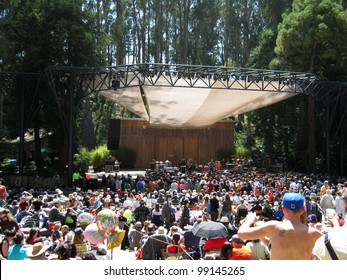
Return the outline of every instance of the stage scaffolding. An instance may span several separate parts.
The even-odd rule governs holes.
[[[321,81],[317,77],[310,73],[229,67],[221,67],[186,65],[160,64],[144,63],[146,64],[125,65],[106,67],[67,67],[51,66],[41,73],[12,73],[0,72],[0,111],[2,116],[4,99],[14,94],[21,96],[19,107],[21,112],[26,109],[26,101],[29,95],[33,98],[32,102],[31,117],[41,108],[35,105],[46,98],[57,103],[55,112],[63,124],[65,134],[68,140],[68,177],[69,186],[72,186],[71,178],[73,171],[73,145],[74,125],[76,113],[81,102],[88,94],[123,90],[136,87],[154,87],[158,86],[165,87],[213,89],[231,91],[235,90],[240,91],[265,91],[271,93],[287,93],[309,95],[314,97],[321,124],[325,124],[325,132],[327,139],[327,166],[330,170],[330,142],[338,135],[341,140],[340,161],[341,173],[343,169],[343,143],[347,100],[346,83]],[[24,135],[27,121],[23,119],[25,114],[21,113],[20,128],[20,135]],[[332,132],[331,123],[337,113],[340,117],[340,123]],[[20,171],[23,172],[22,143],[20,144]],[[61,106],[62,99],[68,106],[67,110]],[[2,117],[0,117],[0,127],[4,126]],[[21,143],[25,139],[21,137]]]

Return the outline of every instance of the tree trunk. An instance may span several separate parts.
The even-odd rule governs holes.
[[[308,125],[307,123],[308,119],[308,115],[307,117],[308,111],[307,98],[308,97],[304,96],[300,98],[300,107],[298,124],[297,143],[297,156],[296,167],[301,170],[306,170],[307,172],[308,164]]]
[[[162,4],[163,6],[162,0],[158,0],[157,6],[156,9],[157,22],[156,27],[156,37],[155,58],[155,62],[160,63],[162,62],[162,46],[163,38],[162,40],[163,28],[163,13]]]
[[[188,63],[188,30],[190,9],[191,1],[189,0],[185,1],[184,2],[184,12],[183,35],[183,50],[182,55],[183,53],[182,62],[184,63]]]
[[[268,108],[268,119],[266,131],[267,132],[266,139],[266,151],[271,163],[275,162],[274,161],[274,115],[273,108],[274,107],[270,106]]]
[[[116,7],[116,11],[117,15],[116,22],[117,29],[116,36],[116,51],[117,49],[116,61],[117,65],[120,65],[125,64],[126,53],[125,48],[126,42],[125,44],[124,35],[125,30],[119,28],[119,26],[123,26],[120,24],[125,20],[123,17],[123,13],[124,9],[123,6],[122,1],[117,1]]]
[[[35,140],[34,138],[35,152],[35,161],[36,165],[38,168],[42,168],[43,166],[43,160],[41,151],[41,147],[40,130],[40,122],[38,118],[38,113],[35,117],[34,126],[34,132]]]
[[[308,117],[308,172],[315,172],[316,168],[316,147],[315,136],[316,132],[315,127],[315,108],[314,97],[310,96],[308,98],[308,107],[307,109],[308,113],[307,119]]]
[[[94,129],[94,125],[92,115],[92,111],[90,107],[90,99],[89,95],[85,97],[85,101],[83,104],[83,113],[81,123],[81,130],[82,136],[83,146],[87,147],[90,150],[95,148],[96,146],[96,138]]]

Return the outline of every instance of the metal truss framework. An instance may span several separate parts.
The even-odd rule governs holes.
[[[326,144],[326,169],[328,174],[330,174],[332,162],[335,162],[335,166],[340,170],[340,175],[344,174],[346,166],[343,161],[346,157],[346,151],[344,147],[346,146],[345,139],[347,136],[347,124],[346,120],[347,112],[347,82],[327,81],[317,81],[311,85],[309,90],[315,99],[315,103],[316,115],[319,120],[318,124],[324,132]],[[331,158],[331,148],[337,144],[340,148],[339,158]]]
[[[25,129],[28,123],[31,123],[40,109],[39,103],[42,81],[41,79],[42,75],[38,73],[15,73],[5,72],[7,73],[0,72],[0,129],[2,129],[4,120],[3,109],[4,101],[8,96],[12,97],[15,95],[16,101],[13,105],[18,112],[13,118],[19,128],[20,133],[19,160],[20,165],[19,172],[23,173],[24,144],[24,139]]]
[[[343,104],[345,108],[341,114],[341,124],[339,128],[343,127],[343,120],[346,114],[347,94],[346,86],[342,83],[331,84],[330,82],[321,81],[312,74],[308,73],[229,67],[219,67],[186,65],[152,64],[147,64],[126,65],[94,68],[82,67],[65,67],[51,66],[41,73],[38,82],[37,88],[43,84],[47,90],[44,94],[48,99],[52,93],[58,105],[57,113],[64,126],[66,135],[69,139],[68,172],[68,178],[72,178],[73,163],[72,136],[74,132],[73,126],[76,112],[80,102],[91,93],[96,93],[106,90],[115,90],[123,88],[139,86],[153,86],[157,85],[171,87],[189,87],[212,88],[230,90],[245,90],[245,95],[250,88],[257,91],[280,92],[291,92],[313,96],[319,106],[329,108],[330,113],[322,116],[327,124],[333,120],[333,115],[331,109]],[[5,96],[13,91],[14,81],[20,76],[31,77],[30,73],[0,73],[0,96]],[[69,105],[68,113],[59,106],[60,99],[65,99]],[[68,180],[69,186],[72,186],[72,181]]]
[[[57,77],[63,79],[73,75],[75,80],[87,91],[95,92],[117,88],[124,88],[138,86],[154,86],[158,85],[170,87],[192,87],[223,89],[231,90],[236,89],[249,90],[252,86],[252,90],[267,91],[305,92],[317,78],[313,74],[307,73],[245,68],[227,67],[195,66],[191,65],[152,64],[146,64],[124,65],[118,66],[95,68],[48,67],[43,75],[49,75],[53,81]]]

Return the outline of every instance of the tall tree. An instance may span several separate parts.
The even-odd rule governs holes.
[[[283,21],[280,25],[276,49],[277,58],[271,63],[274,67],[288,70],[310,72],[315,74],[323,78],[346,78],[346,70],[344,66],[346,61],[347,25],[347,18],[340,1],[322,0],[294,0],[292,8],[290,12],[284,14]],[[302,168],[307,168],[307,171],[315,171],[316,146],[315,139],[315,116],[314,101],[312,97],[302,98],[298,137],[299,160],[301,160]]]
[[[191,45],[192,51],[191,64],[216,65],[217,61],[215,53],[217,48],[218,38],[218,33],[217,24],[219,17],[219,0],[213,2],[206,0],[198,0],[196,4],[193,9],[191,20],[192,28],[192,40]]]
[[[262,1],[252,0],[239,0],[235,1],[231,0],[224,0],[220,3],[221,7],[220,12],[219,31],[221,51],[221,60],[224,65],[228,66],[247,67],[249,63],[251,50],[258,44],[260,30],[264,30],[264,19],[259,4]]]
[[[276,28],[277,30],[278,22],[279,24],[282,20],[282,16],[284,12],[291,9],[291,7],[293,0],[268,0],[266,1],[259,1],[260,6],[263,12],[264,17],[266,21],[266,24],[268,28]]]
[[[27,1],[8,1],[3,8],[3,15],[0,19],[0,29],[4,39],[8,43],[5,48],[1,48],[1,54],[4,67],[8,70],[22,72],[38,73],[44,70],[50,65],[63,65],[74,66],[95,65],[94,49],[88,17],[81,8],[82,0],[54,0],[50,1],[32,0]],[[35,116],[32,118],[26,117],[25,120],[33,120],[32,123],[27,122],[25,128],[31,128],[46,127],[50,122],[53,116],[46,103],[43,111],[37,110],[35,114],[43,114],[42,117]],[[38,132],[35,139],[36,143],[36,158],[40,159],[39,138]],[[28,95],[35,96],[36,87],[33,87]],[[56,124],[51,127],[51,131],[58,131]],[[61,137],[62,142],[64,133],[57,133],[56,137]],[[37,108],[40,108],[41,104],[37,104]],[[67,145],[60,145],[60,147],[67,147]]]
[[[277,158],[284,155],[290,163],[291,154],[289,152],[291,145],[289,134],[291,120],[294,118],[296,103],[286,101],[285,104],[279,104],[271,105],[267,107],[250,113],[248,120],[255,122],[256,133],[252,133],[258,138],[258,146],[256,149],[265,151],[263,156],[268,155],[271,163]],[[277,25],[281,22],[283,12],[289,8],[292,1],[284,0],[271,0],[269,1],[260,1],[260,6],[264,20],[264,31],[260,32],[259,37],[259,43],[252,51],[252,52],[249,64],[251,68],[262,69],[268,69],[271,62],[276,55],[274,50],[276,45],[277,31]],[[291,116],[288,118],[285,113],[291,110]],[[281,118],[271,117],[281,115]],[[259,145],[264,148],[259,149]]]

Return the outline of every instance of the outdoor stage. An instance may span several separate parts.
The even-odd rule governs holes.
[[[149,162],[156,161],[170,161],[172,165],[180,168],[180,162],[190,160],[199,165],[204,165],[213,160],[223,160],[228,161],[234,146],[234,131],[235,121],[219,121],[207,127],[191,128],[153,126],[147,121],[139,119],[114,119],[110,121],[109,129],[108,150],[128,149],[136,153],[136,158],[133,163],[134,169],[145,169],[149,168]],[[124,164],[125,160],[129,161],[129,157],[124,159],[116,158]]]

